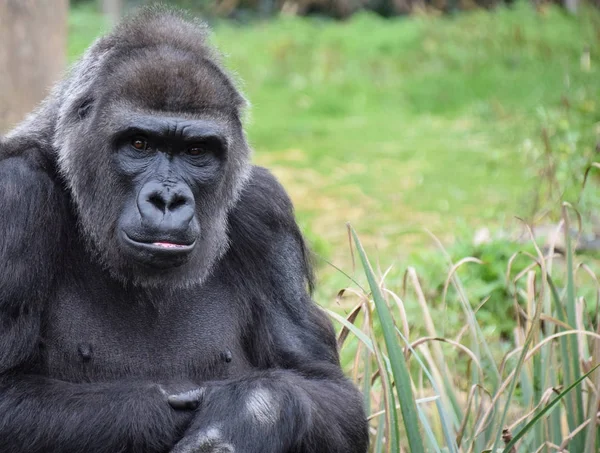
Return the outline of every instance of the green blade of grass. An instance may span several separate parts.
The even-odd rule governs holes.
[[[502,411],[499,424],[500,429],[493,435],[494,441],[491,451],[496,452],[498,448],[501,436],[501,431],[502,429],[511,404],[512,397],[524,363],[525,358],[533,337],[530,331],[526,340],[519,358],[514,375],[510,383],[503,411]]]
[[[458,446],[456,442],[456,432],[452,429],[450,421],[448,418],[448,411],[443,407],[440,389],[435,379],[419,355],[408,341],[408,340],[396,326],[395,329],[397,333],[408,348],[430,382],[434,391],[438,397],[435,401],[436,406],[439,415],[443,433],[449,452],[454,453],[458,453]],[[422,416],[420,420],[424,420]]]
[[[383,439],[385,430],[383,427],[385,423],[385,414],[382,414],[378,419],[377,428],[377,432],[373,450],[374,453],[383,453]],[[385,408],[383,401],[382,403],[382,407]]]
[[[390,310],[385,301],[375,278],[372,268],[360,241],[354,229],[349,226],[371,290],[382,329],[388,355],[391,364],[392,372],[396,385],[396,389],[400,404],[403,421],[411,453],[425,453],[422,437],[420,433],[417,410],[412,388],[411,380],[406,361],[403,353],[403,349],[398,343]]]
[[[572,362],[568,359],[569,355],[569,340],[566,336],[559,339],[561,357],[562,355],[561,365],[563,369],[564,379],[567,384],[573,380],[571,370]],[[556,312],[556,317],[562,322],[567,323],[567,319],[564,308],[560,300],[560,296],[552,278],[548,274],[547,278],[550,289],[554,303],[554,309]],[[571,398],[567,398],[566,402],[567,410],[565,411],[567,416],[567,423],[571,432],[577,427],[577,423],[575,411],[575,401]],[[553,435],[559,439],[559,445],[561,437],[560,433],[560,429],[553,431]]]
[[[576,303],[573,260],[573,254],[569,218],[566,209],[567,205],[563,203],[563,212],[565,239],[567,280],[566,303],[567,320],[573,329],[577,327]],[[565,357],[565,361],[571,359],[571,375],[569,375],[570,380],[565,380],[566,385],[580,378],[578,337],[575,335],[569,337],[567,341],[570,347],[569,355]],[[584,422],[584,412],[582,391],[579,389],[568,397],[575,400],[575,427]],[[572,444],[574,451],[584,451],[584,434],[582,433],[574,438]]]
[[[364,404],[365,410],[367,414],[371,412],[371,355],[368,349],[366,347],[363,352],[363,361],[364,365],[363,374],[362,393],[363,391]]]
[[[373,328],[373,318],[369,310],[365,311],[366,320],[369,326],[368,331],[370,335],[373,346],[374,354],[379,372],[380,381],[382,386],[383,398],[385,413],[386,453],[400,453],[399,432],[399,428],[398,417],[396,407],[396,400],[391,379],[390,365],[385,363],[383,353],[375,336],[375,332]]]
[[[385,418],[387,450],[388,453],[400,453],[399,436],[399,429],[396,406],[396,400],[391,382],[390,374],[384,365],[382,352],[374,338],[374,351],[379,371],[384,396]],[[373,335],[372,327],[369,332]]]
[[[562,358],[561,363],[566,382],[567,384],[573,380],[571,370],[572,362],[568,360],[569,354],[569,340],[566,336],[559,338],[560,349]],[[547,279],[548,283],[555,306],[556,315],[559,320],[565,323],[567,323],[566,315],[561,302],[560,296],[552,278],[548,274]],[[567,398],[566,403],[567,410],[566,413],[568,425],[571,431],[577,427],[576,412],[575,403],[572,398]],[[557,434],[560,438],[560,429]]]
[[[587,373],[579,378],[562,392],[535,416],[513,437],[511,441],[507,443],[502,453],[510,453],[512,448],[536,423],[564,397],[566,396],[574,389],[585,379],[595,371],[600,365],[600,364],[595,366]],[[578,451],[577,449],[572,451]]]
[[[421,408],[417,406],[418,413],[427,439],[432,450],[437,453],[441,453],[441,451],[435,436],[427,418],[425,414]]]
[[[547,353],[546,349],[542,349],[539,354],[533,357],[533,376],[532,374],[533,395],[534,401],[539,401],[542,397],[544,386],[544,373],[543,362],[545,358],[545,354]],[[543,433],[543,424],[535,425],[534,435],[535,441],[535,445],[540,445],[544,442]]]
[[[439,415],[444,417],[444,419],[449,418],[452,426],[456,427],[459,426],[459,420],[462,410],[453,385],[450,380],[451,373],[449,371],[440,345],[437,342],[432,345],[433,355],[430,365],[432,373],[422,364],[423,370],[429,374],[431,382],[436,392],[440,395],[442,400],[436,403],[439,407],[443,404],[446,410]],[[417,274],[415,268],[409,266],[407,273],[412,282],[414,290],[416,294],[418,303],[421,307],[421,312],[424,317],[424,322],[427,331],[431,337],[439,337]],[[447,445],[451,445],[455,444],[456,434],[448,436],[448,431],[444,429],[444,434],[447,438]],[[412,346],[408,343],[407,336],[398,331],[398,333],[405,342],[406,346],[412,350]],[[436,374],[436,378],[442,382],[442,388],[435,388],[436,382],[430,374]],[[388,291],[396,300],[402,300],[392,292]],[[451,453],[454,453],[458,447],[451,447]],[[444,392],[440,392],[443,388]]]
[[[539,321],[541,312],[541,304],[538,302],[535,313],[531,323],[531,326],[528,332],[518,361],[515,370],[514,375],[510,383],[506,400],[500,419],[499,426],[500,428],[494,436],[494,442],[491,451],[496,452],[500,442],[501,434],[511,403],[513,394],[522,371],[526,356],[535,334],[535,327]]]
[[[396,408],[394,393],[391,383],[387,387],[387,392],[388,396],[387,400],[386,411],[388,415],[389,439],[387,439],[388,445],[387,451],[390,453],[400,453],[399,431],[398,416]],[[387,370],[380,373],[388,375]]]
[[[373,344],[370,338],[358,327],[346,319],[335,312],[329,309],[325,309],[329,316],[330,316],[338,322],[343,326],[347,328],[364,344],[371,353],[374,353]]]

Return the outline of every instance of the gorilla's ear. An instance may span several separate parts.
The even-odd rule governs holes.
[[[83,99],[79,104],[77,111],[78,116],[80,120],[84,119],[88,116],[92,109],[94,101],[94,99],[90,97]]]

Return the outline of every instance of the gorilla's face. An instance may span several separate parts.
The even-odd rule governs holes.
[[[116,138],[115,170],[127,183],[128,195],[119,215],[116,227],[116,239],[123,254],[143,266],[161,268],[175,267],[186,263],[197,246],[203,226],[198,214],[202,207],[200,202],[203,197],[211,197],[212,188],[220,184],[227,155],[227,133],[222,125],[215,121],[136,115],[121,126]]]
[[[249,151],[239,119],[239,109],[243,100],[221,69],[205,55],[168,47],[151,47],[123,51],[126,55],[119,54],[117,49],[98,70],[95,81],[88,90],[76,96],[65,109],[62,127],[66,132],[58,143],[61,168],[71,189],[84,236],[103,263],[117,278],[143,286],[190,284],[200,282],[227,248],[227,214],[236,201],[249,172]]]

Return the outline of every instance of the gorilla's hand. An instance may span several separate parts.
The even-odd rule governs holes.
[[[240,451],[234,449],[233,446],[222,439],[219,430],[216,428],[212,428],[207,430],[201,430],[192,434],[190,433],[173,448],[170,453],[235,453]]]
[[[288,451],[305,429],[307,421],[310,417],[306,410],[305,399],[292,388],[268,379],[250,379],[208,384],[204,388],[170,396],[168,401],[174,409],[189,409],[197,407],[195,417],[181,441],[177,443],[171,453],[280,453]]]
[[[183,391],[178,391],[172,392],[168,397],[168,402],[174,409],[179,410],[183,410],[196,409],[199,405],[206,391],[206,389],[202,387]]]
[[[174,420],[178,428],[179,433],[185,433],[194,419],[195,414],[195,410],[198,406],[199,397],[196,397],[194,402],[191,395],[199,395],[202,391],[197,384],[186,381],[181,381],[177,382],[164,382],[160,384],[152,384],[162,395],[164,399],[169,403],[173,410]],[[185,401],[178,405],[172,403],[172,394],[181,395],[189,395]],[[179,440],[182,438],[181,434],[175,439]]]

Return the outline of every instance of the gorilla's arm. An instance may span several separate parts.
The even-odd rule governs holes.
[[[49,379],[39,374],[39,346],[42,312],[52,286],[53,274],[60,271],[60,249],[66,246],[64,229],[65,209],[52,178],[24,156],[0,160],[0,302],[0,451],[8,453],[34,453],[117,452],[129,447],[130,451],[163,452],[174,444],[179,430],[185,430],[183,415],[172,410],[158,386],[147,382],[106,384],[70,383]]]
[[[198,395],[199,405],[196,418],[186,435],[172,453],[187,453],[206,445],[221,445],[205,451],[218,452],[269,453],[366,453],[368,441],[367,427],[360,393],[343,375],[339,364],[333,328],[323,312],[316,306],[309,296],[310,268],[302,239],[294,219],[291,204],[282,188],[267,171],[255,167],[250,180],[252,184],[245,192],[238,208],[230,220],[232,243],[228,265],[239,270],[245,263],[250,266],[247,293],[256,294],[261,287],[263,295],[248,308],[253,317],[245,341],[248,356],[259,371],[243,379],[221,382],[207,383],[203,393]],[[175,398],[174,405],[182,402]]]
[[[195,419],[183,440],[178,443],[171,453],[193,453],[198,451],[216,453],[366,453],[368,444],[367,426],[360,396],[357,390],[343,375],[338,365],[316,357],[308,351],[304,354],[281,351],[284,368],[274,368],[262,371],[241,379],[219,382],[208,382],[202,392],[192,392],[174,397],[171,402],[177,407],[190,396],[190,401],[197,398],[199,405]],[[297,343],[296,347],[309,349],[318,345],[309,343]]]

